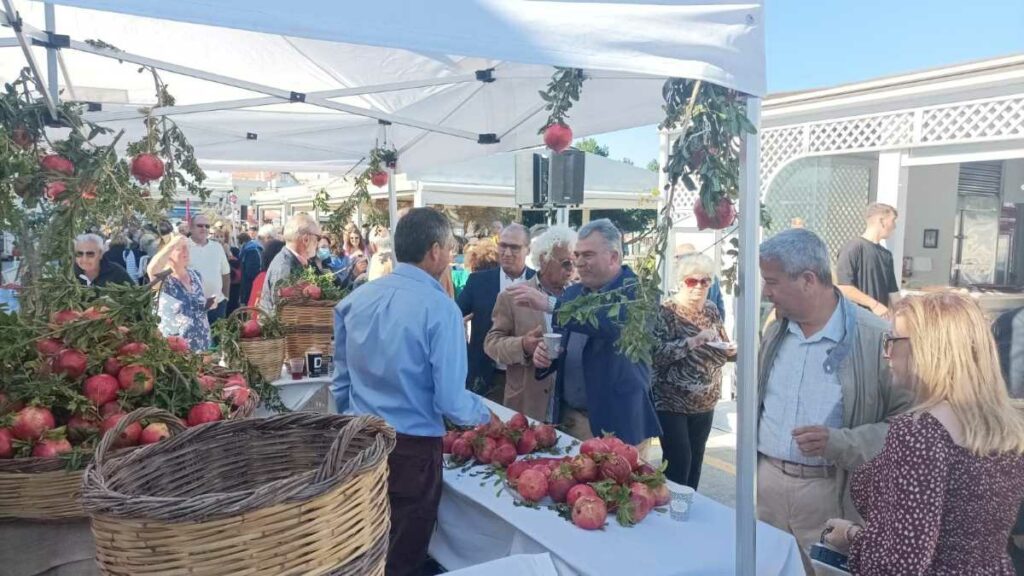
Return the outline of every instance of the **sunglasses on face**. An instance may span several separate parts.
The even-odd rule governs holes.
[[[895,342],[903,340],[909,340],[909,337],[901,337],[893,336],[891,332],[885,332],[882,337],[882,350],[884,358],[889,358],[891,355],[893,347]]]
[[[702,287],[708,287],[711,283],[711,279],[706,277],[702,278],[688,277],[684,279],[684,283],[686,287],[691,288],[697,287],[698,285]]]
[[[212,226],[209,224],[197,224],[199,223],[193,225],[197,228],[204,229],[208,229]]]
[[[86,257],[91,258],[96,256],[96,252],[94,251],[75,251],[75,257],[77,258]]]

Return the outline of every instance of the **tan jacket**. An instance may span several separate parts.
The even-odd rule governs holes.
[[[824,457],[837,467],[837,498],[845,519],[860,519],[849,496],[849,473],[879,454],[884,444],[890,418],[911,408],[912,396],[909,390],[892,385],[888,362],[882,357],[882,335],[888,328],[888,323],[840,296],[840,305],[846,305],[848,314],[854,314],[853,331],[849,330],[840,345],[851,346],[850,352],[839,364],[837,374],[842,390],[843,408],[843,428],[830,430]],[[787,320],[774,322],[765,329],[759,361],[758,395],[759,399],[758,419],[760,420],[765,388],[778,348],[787,329]]]
[[[522,306],[517,306],[506,291],[498,294],[492,314],[492,326],[484,341],[484,351],[492,359],[507,366],[504,399],[505,406],[523,413],[531,418],[547,422],[550,418],[549,407],[555,386],[555,374],[539,381],[534,378],[535,371],[531,358],[525,354],[522,345],[523,336],[538,326],[545,326],[544,313]],[[539,289],[537,276],[525,283]]]

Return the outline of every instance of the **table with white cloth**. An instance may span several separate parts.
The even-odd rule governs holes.
[[[499,495],[492,479],[485,481],[471,474],[475,467],[466,473],[460,468],[446,469],[437,527],[429,548],[430,555],[451,571],[491,561],[511,555],[549,553],[559,575],[641,574],[650,576],[702,575],[734,575],[736,570],[735,511],[697,493],[687,521],[674,521],[667,513],[652,511],[641,523],[629,528],[620,526],[612,515],[603,531],[587,531],[576,527],[551,510],[517,506],[512,495],[505,490]],[[757,574],[768,576],[804,574],[795,539],[791,535],[758,521],[756,554]],[[506,421],[514,414],[510,409],[484,400],[497,415]],[[572,438],[559,433],[559,447],[570,446]]]

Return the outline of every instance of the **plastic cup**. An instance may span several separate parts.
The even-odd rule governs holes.
[[[695,492],[692,488],[683,485],[669,484],[669,491],[671,496],[670,507],[670,516],[673,520],[680,521],[684,521],[688,520],[691,506],[692,506]]]
[[[287,363],[293,380],[298,380],[302,379],[303,375],[305,362],[303,358],[290,358]]]
[[[561,339],[562,335],[557,333],[547,333],[542,336],[547,350],[548,356],[551,360],[557,359],[560,353]]]

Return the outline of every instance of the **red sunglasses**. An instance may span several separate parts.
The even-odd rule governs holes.
[[[699,285],[702,287],[707,287],[711,285],[712,279],[705,277],[701,278],[688,277],[684,279],[684,284],[689,288],[693,288]]]

